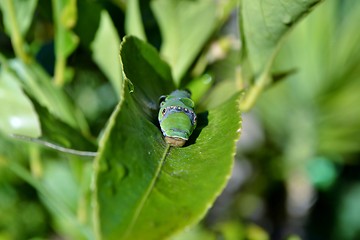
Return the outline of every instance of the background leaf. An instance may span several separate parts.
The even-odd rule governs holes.
[[[126,14],[125,25],[126,34],[129,35],[135,36],[143,40],[146,40],[146,36],[141,15],[139,0],[133,0],[127,2]]]
[[[117,239],[117,234],[142,239],[149,237],[157,239],[177,233],[175,239],[293,239],[321,238],[329,240],[352,240],[358,238],[359,229],[360,144],[360,77],[360,30],[360,2],[347,0],[308,1],[243,0],[242,10],[237,9],[238,0],[152,0],[125,1],[121,0],[38,1],[35,11],[34,0],[0,0],[0,4],[22,4],[8,11],[1,8],[0,47],[1,69],[13,77],[4,82],[0,78],[0,91],[5,93],[0,109],[12,114],[32,113],[40,120],[43,139],[80,150],[96,150],[96,140],[104,136],[95,169],[90,159],[57,152],[11,138],[0,129],[0,239],[92,239],[94,230],[91,220],[95,219],[97,234]],[[161,159],[166,149],[156,118],[159,95],[168,94],[178,86],[192,89],[200,124],[184,148],[169,150],[169,154]],[[226,161],[212,158],[222,152],[217,148],[225,134],[236,133],[225,125],[235,113],[228,100],[235,102],[233,94],[244,89],[246,94],[240,103],[241,110],[245,99],[257,100],[258,105],[248,104],[250,112],[244,115],[244,129],[228,184],[201,222],[192,228],[193,223],[203,216],[206,207],[211,205],[230,166],[232,149],[227,145]],[[54,44],[58,40],[57,3],[67,5],[61,12],[61,25],[74,37],[62,50],[73,50],[66,58],[56,62],[61,74],[72,81],[60,88],[54,86],[52,79],[55,59]],[[119,59],[119,38],[124,35],[125,15],[130,18],[133,10],[135,18],[129,31],[143,29],[150,44],[162,51],[162,57],[182,61],[181,65],[171,63],[178,75],[174,85],[170,68],[158,55],[155,49],[134,38],[126,38],[122,51],[124,73]],[[301,14],[317,5],[316,10],[300,22]],[[291,18],[286,16],[301,5],[306,7]],[[169,40],[172,47],[166,55],[162,44]],[[14,18],[9,36],[5,19]],[[121,96],[122,103],[108,121]],[[22,32],[23,23],[31,27]],[[7,108],[13,101],[16,109]],[[90,197],[97,209],[89,204]],[[211,139],[210,130],[217,135]],[[209,8],[214,10],[209,18]],[[241,42],[238,32],[243,33]],[[97,195],[89,190],[95,188]],[[239,29],[239,14],[242,21]]]
[[[79,42],[79,39],[72,30],[76,23],[77,19],[77,11],[76,0],[52,0],[53,10],[53,14],[55,26],[55,54],[56,58],[55,69],[54,82],[58,85],[63,85],[66,79],[66,60],[69,56],[76,48]]]
[[[24,40],[25,35],[32,21],[33,15],[37,2],[36,0],[24,1],[14,0],[16,1],[8,0],[4,0],[6,1],[1,1],[0,6],[2,9],[5,28],[7,32],[10,37],[12,45],[15,55],[23,61],[27,63],[32,62],[31,56],[27,55],[28,47]]]
[[[318,12],[310,16],[291,33],[289,40],[284,46],[275,62],[275,69],[298,67],[298,72],[288,77],[288,79],[270,90],[261,98],[260,103],[264,121],[276,142],[281,145],[285,144],[286,148],[293,149],[286,153],[296,156],[301,156],[302,161],[308,158],[298,152],[307,153],[309,158],[317,152],[334,155],[341,152],[346,154],[360,149],[358,144],[360,124],[360,111],[355,107],[360,99],[359,95],[354,93],[359,91],[360,85],[358,78],[359,70],[354,66],[358,64],[360,57],[360,49],[357,44],[360,38],[360,34],[354,32],[355,26],[334,18],[335,10],[338,6],[333,2],[326,2]],[[360,4],[352,5],[352,11],[348,12],[347,19],[355,22],[359,20]],[[330,53],[334,45],[339,46],[339,51]],[[293,111],[291,116],[278,113]],[[267,104],[275,106],[277,110],[269,109]],[[329,25],[324,26],[322,21],[326,21]],[[279,122],[284,128],[278,128]]]
[[[251,66],[252,70],[254,76],[258,76],[263,72],[268,73],[277,52],[280,47],[284,37],[291,28],[321,0],[288,1],[269,0],[265,1],[259,0],[241,0],[241,29],[247,56]]]
[[[100,24],[98,30],[92,43],[91,48],[93,53],[92,57],[99,67],[109,79],[119,97],[121,93],[122,79],[121,66],[119,54],[120,39],[109,15],[106,11],[102,11],[100,16]]]
[[[23,88],[29,95],[36,99],[39,103],[48,108],[49,111],[63,121],[73,127],[79,129],[86,131],[87,128],[86,123],[81,113],[77,112],[76,108],[67,94],[59,88],[55,87],[52,83],[49,76],[46,73],[39,65],[35,63],[29,64],[25,64],[20,61],[16,60],[9,61],[9,68],[18,76],[17,80],[19,80]]]
[[[14,174],[23,179],[38,191],[42,200],[46,206],[55,216],[53,226],[63,232],[76,239],[92,239],[93,235],[89,223],[83,221],[78,214],[81,208],[86,207],[83,211],[87,211],[86,206],[82,206],[80,201],[85,193],[81,191],[82,185],[80,181],[76,179],[74,175],[70,170],[69,166],[64,162],[52,161],[49,157],[44,165],[45,169],[42,175],[36,177],[29,173],[26,168],[22,166],[17,162],[8,162],[7,166]],[[89,179],[88,171],[91,164],[87,164],[87,168],[85,168],[86,164],[84,164],[84,169],[82,178]]]
[[[32,101],[40,120],[42,134],[40,139],[53,143],[57,144],[62,147],[69,148],[76,150],[85,151],[91,151],[96,152],[96,144],[90,140],[88,136],[87,137],[83,136],[79,130],[74,128],[63,122],[55,116],[52,115],[46,108],[41,106],[36,100],[32,99]],[[29,135],[23,134],[27,136]]]
[[[166,59],[172,68],[172,72],[176,85],[180,86],[180,81],[200,51],[204,44],[215,29],[218,20],[216,8],[218,6],[211,1],[203,0],[195,1],[161,0],[152,1],[152,8],[159,24],[163,40],[161,48],[161,53]]]
[[[42,196],[42,200],[48,208],[55,216],[53,225],[57,229],[68,234],[71,238],[88,240],[94,239],[93,229],[88,215],[90,212],[88,208],[90,206],[89,201],[89,188],[88,188],[90,180],[91,164],[90,162],[86,163],[75,157],[70,160],[73,161],[77,161],[77,165],[81,165],[82,172],[79,175],[78,180],[74,170],[73,163],[54,161],[50,159],[44,163],[45,171],[39,182],[40,183],[37,187]]]
[[[4,133],[9,134],[20,134],[29,136],[34,137],[39,137],[41,134],[41,130],[39,120],[36,112],[31,102],[25,94],[24,94],[16,77],[7,67],[3,67],[0,71],[0,116],[1,114],[0,123],[0,128]]]
[[[141,85],[138,90],[133,93],[139,95],[139,99],[143,99],[143,105],[153,110],[157,110],[159,98],[162,94],[166,94],[175,89],[175,86],[172,81],[170,69],[167,63],[160,58],[156,49],[140,41],[133,37],[124,38],[120,52],[123,65],[123,70],[127,78],[131,81],[140,81]],[[161,86],[154,86],[157,84]],[[138,82],[134,82],[135,85]]]
[[[11,32],[13,28],[13,21],[15,21],[19,28],[19,30],[22,36],[25,36],[31,24],[38,0],[26,0],[28,1],[20,0],[5,0],[0,2],[0,6],[2,10],[3,14],[4,23],[6,31],[11,35]],[[12,11],[14,14],[14,19],[10,14]]]
[[[199,121],[198,126],[186,146],[182,148],[171,148],[165,144],[161,132],[157,126],[156,112],[151,109],[152,104],[143,104],[149,100],[154,100],[162,94],[167,94],[169,89],[173,88],[172,81],[168,78],[169,70],[165,63],[161,62],[154,49],[135,38],[129,37],[122,42],[121,54],[125,75],[129,80],[125,81],[124,90],[124,97],[114,113],[106,130],[95,165],[96,173],[96,181],[95,198],[96,204],[94,220],[97,224],[97,234],[99,238],[110,239],[162,239],[200,220],[211,205],[224,186],[231,171],[235,147],[234,142],[238,137],[238,130],[240,126],[240,115],[238,111],[238,94],[220,108],[199,115]],[[206,179],[212,179],[210,185]],[[131,63],[136,62],[136,69]],[[143,71],[136,71],[139,67]],[[124,144],[118,145],[118,141]]]
[[[57,1],[52,1],[53,5],[54,13],[54,21],[56,25],[55,30],[56,31],[55,36],[55,55],[61,57],[66,58],[73,52],[76,47],[78,43],[78,38],[71,30],[76,24],[77,17],[76,0],[61,0]]]

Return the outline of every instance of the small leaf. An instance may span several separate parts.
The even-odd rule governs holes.
[[[191,97],[195,103],[198,103],[200,100],[210,88],[213,85],[214,81],[214,77],[210,74],[204,74],[192,80],[185,88],[186,89],[188,89],[191,93]]]
[[[180,85],[180,81],[190,66],[197,56],[207,40],[216,27],[217,21],[217,5],[212,1],[204,0],[194,1],[162,0],[152,1],[152,8],[161,30],[163,40],[163,44],[161,48],[161,52],[172,68],[174,80],[176,85]]]
[[[159,97],[162,95],[169,93],[176,88],[172,81],[171,75],[171,71],[167,63],[162,60],[157,53],[156,49],[146,44],[134,37],[125,37],[122,44],[121,51],[121,58],[123,65],[123,67],[126,77],[135,84],[142,85],[133,94],[139,95],[143,102],[141,103],[153,110],[157,110]]]
[[[258,76],[263,72],[268,72],[285,35],[295,24],[317,4],[321,2],[321,0],[288,1],[266,0],[268,1],[256,0],[242,0],[241,11],[241,23],[242,27],[241,31],[244,39],[247,53],[254,75]]]
[[[25,36],[31,24],[38,0],[3,0],[1,1],[0,2],[0,6],[2,10],[3,14],[4,23],[6,31],[11,35],[12,27],[14,23],[11,22],[15,21],[17,22],[15,23],[19,28],[19,30],[22,36]],[[12,12],[15,14],[14,18],[11,17],[10,12]]]
[[[78,46],[79,40],[78,36],[72,31],[73,26],[74,27],[77,20],[77,11],[76,0],[52,0],[53,9],[53,13],[55,29],[55,54],[56,58],[54,74],[54,83],[58,86],[63,86],[66,81],[70,79],[67,74],[66,63],[67,59],[73,52],[76,48]]]
[[[63,122],[55,116],[50,113],[46,108],[41,106],[35,99],[32,99],[33,104],[38,114],[41,125],[41,133],[42,131],[41,140],[49,141],[51,143],[59,144],[58,145],[65,148],[69,148],[82,151],[96,151],[95,144],[85,137],[84,137],[80,131],[74,128]]]
[[[120,45],[120,40],[114,25],[109,15],[106,11],[102,11],[101,14],[99,27],[91,46],[93,53],[92,57],[99,67],[104,73],[108,78],[112,84],[119,97],[120,95],[122,80],[121,66],[120,59],[118,49]]]
[[[235,150],[235,140],[239,138],[240,116],[238,109],[239,93],[232,97],[229,101],[218,108],[199,115],[198,120],[198,125],[186,146],[179,148],[171,148],[164,141],[156,120],[156,113],[151,108],[152,104],[145,104],[146,100],[155,101],[173,87],[169,74],[169,70],[165,63],[161,61],[153,48],[133,37],[128,37],[122,43],[121,54],[125,75],[129,80],[124,81],[124,88],[122,100],[115,110],[107,127],[100,145],[99,154],[95,161],[94,219],[96,226],[97,238],[102,239],[163,239],[188,226],[197,222],[201,219],[220,193],[226,183],[232,167]]]
[[[126,14],[125,25],[126,34],[135,36],[143,40],[146,40],[146,36],[144,28],[139,4],[139,0],[133,0],[127,2]]]
[[[1,114],[0,123],[0,130],[8,134],[20,134],[27,135],[33,137],[37,137],[41,135],[40,123],[37,115],[31,102],[27,97],[22,91],[17,79],[16,75],[11,72],[8,68],[2,67],[0,74],[0,116]]]
[[[77,129],[86,129],[86,126],[84,118],[76,109],[68,96],[60,89],[54,86],[51,82],[50,78],[44,71],[41,67],[34,63],[30,64],[25,64],[17,60],[9,61],[9,67],[15,72],[18,77],[17,80],[19,80],[23,88],[29,95],[35,99],[49,110],[53,114],[64,122]]]

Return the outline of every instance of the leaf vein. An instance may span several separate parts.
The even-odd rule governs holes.
[[[154,176],[143,196],[140,201],[135,211],[134,217],[133,217],[129,226],[124,235],[124,239],[126,239],[128,237],[132,230],[144,206],[147,199],[149,198],[150,194],[154,188],[156,181],[157,180],[159,176],[164,162],[169,153],[170,147],[168,144],[161,158],[157,168]]]

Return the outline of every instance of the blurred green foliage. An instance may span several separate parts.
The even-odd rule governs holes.
[[[360,110],[358,106],[360,99],[360,50],[359,46],[360,34],[356,29],[360,14],[360,4],[350,1],[326,1],[311,14],[290,33],[275,62],[273,69],[274,74],[294,70],[286,79],[276,83],[263,94],[254,113],[260,120],[264,133],[261,146],[253,151],[257,157],[256,166],[265,161],[270,170],[263,170],[269,175],[265,178],[270,182],[264,186],[266,192],[276,182],[281,184],[284,192],[283,200],[287,206],[279,208],[285,210],[278,227],[281,234],[287,233],[286,227],[290,229],[298,229],[306,239],[356,239],[360,238],[358,220],[353,217],[360,214],[360,208],[351,203],[359,201],[359,197],[356,193],[360,179],[354,173],[359,170],[360,130]],[[296,224],[306,225],[301,227]]]
[[[0,239],[94,239],[94,209],[90,202],[94,200],[94,171],[92,159],[59,153],[33,144],[14,140],[8,134],[19,134],[36,137],[70,148],[86,151],[95,151],[99,142],[108,148],[101,160],[106,161],[116,156],[118,135],[112,133],[110,140],[101,140],[104,135],[109,137],[110,124],[123,123],[118,119],[109,119],[118,102],[124,100],[124,74],[119,55],[120,41],[126,35],[134,35],[154,46],[171,68],[173,82],[154,86],[144,80],[134,84],[155,96],[160,89],[172,89],[174,85],[191,89],[199,113],[216,107],[226,109],[224,103],[242,89],[245,93],[241,103],[242,110],[252,110],[243,114],[244,120],[241,139],[238,143],[233,172],[226,188],[202,221],[198,225],[177,234],[173,239],[255,239],[339,239],[350,240],[360,238],[360,179],[359,175],[360,137],[360,33],[357,26],[360,21],[360,3],[350,0],[304,1],[297,6],[295,2],[235,0],[210,1],[170,0],[101,0],[97,1],[85,0],[1,0],[0,5],[0,188]],[[147,54],[128,54],[130,63],[124,63],[128,73],[152,80],[151,70],[144,70],[147,66],[137,67],[136,62]],[[161,75],[166,67],[158,69],[162,64],[149,57],[149,61]],[[115,174],[108,177],[119,182],[123,173],[115,167]],[[203,176],[199,182],[210,189],[212,180]],[[208,128],[225,132],[227,126],[216,123],[219,127]],[[219,162],[211,173],[222,170]],[[144,108],[151,109],[154,103],[150,100]],[[213,196],[207,200],[206,208],[212,205]],[[125,129],[123,135],[130,135],[133,130]],[[220,176],[220,182],[227,179],[226,173]],[[205,206],[195,204],[192,208],[201,209]],[[204,165],[204,171],[211,171],[211,167]],[[221,152],[214,145],[210,150]],[[193,164],[191,170],[201,169]]]

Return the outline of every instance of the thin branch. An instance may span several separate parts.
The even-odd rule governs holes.
[[[18,23],[16,17],[15,8],[14,10],[13,0],[5,0],[6,2],[7,13],[9,17],[11,28],[11,41],[14,48],[15,54],[16,56],[26,63],[28,63],[31,61],[31,57],[25,52],[25,48],[24,41],[21,35]]]

